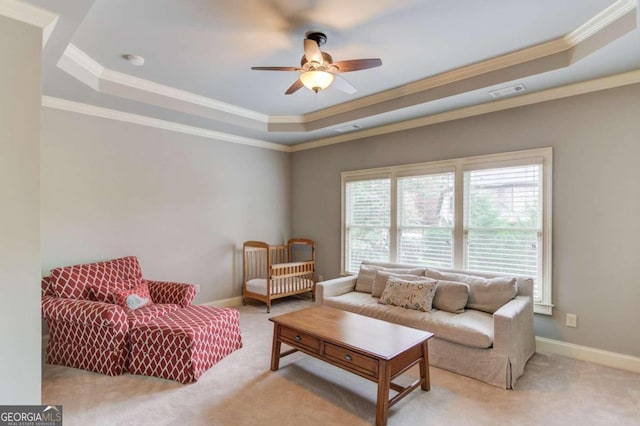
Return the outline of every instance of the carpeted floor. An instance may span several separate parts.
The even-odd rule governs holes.
[[[267,317],[310,306],[311,301],[293,298],[274,303],[271,314],[267,314],[263,304],[239,307],[244,347],[227,357],[203,375],[197,383],[185,385],[157,378],[127,375],[112,377],[65,367],[44,365],[42,380],[42,404],[63,404],[64,425],[350,425],[366,425],[375,423],[376,384],[299,353],[283,358],[279,372],[270,372],[269,366],[273,325]],[[537,354],[530,360],[514,391],[505,391],[465,377],[431,367],[431,392],[414,391],[390,410],[388,425],[640,425],[640,375],[557,356]],[[408,372],[412,379],[418,375],[416,368]]]

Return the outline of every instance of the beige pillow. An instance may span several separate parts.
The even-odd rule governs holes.
[[[490,313],[493,313],[516,296],[517,292],[516,278],[512,277],[500,277],[489,279],[482,277],[450,272],[444,272],[429,268],[425,268],[425,276],[439,280],[445,280],[465,283],[469,285],[469,295],[466,308],[478,310]]]
[[[426,312],[430,312],[432,308],[432,303],[435,292],[437,281],[427,278],[423,278],[417,281],[408,281],[393,277],[390,277],[379,301],[380,304],[399,306],[408,309],[412,309]]]
[[[444,280],[439,280],[437,283],[436,289],[433,301],[433,307],[437,309],[453,313],[462,313],[468,301],[469,293],[469,285],[464,283]]]
[[[372,293],[373,281],[375,277],[376,271],[380,270],[385,271],[401,274],[409,273],[414,274],[409,271],[415,271],[415,269],[386,268],[382,267],[373,265],[366,265],[362,264],[359,271],[355,287],[355,291],[361,292]],[[421,267],[419,275],[424,275],[423,270]]]
[[[381,270],[376,271],[375,278],[374,276],[371,295],[374,297],[380,297],[382,294],[386,285],[388,278],[391,276],[409,281],[415,281],[424,278],[423,271],[424,273],[424,269],[417,269],[413,270],[408,270],[409,272],[405,274],[398,274],[398,273]]]

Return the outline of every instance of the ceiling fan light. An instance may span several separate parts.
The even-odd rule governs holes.
[[[304,72],[300,75],[300,79],[304,85],[311,90],[317,93],[319,90],[323,90],[330,86],[334,79],[333,74],[325,71],[312,70]]]

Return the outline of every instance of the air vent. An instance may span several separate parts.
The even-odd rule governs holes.
[[[361,128],[362,127],[356,124],[350,124],[352,125],[345,126],[338,128],[334,129],[336,132],[343,133],[352,131],[357,130]]]
[[[500,89],[491,91],[489,93],[493,98],[497,98],[502,97],[509,95],[526,91],[526,87],[522,84],[518,84],[513,86]]]

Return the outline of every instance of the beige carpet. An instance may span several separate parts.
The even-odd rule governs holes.
[[[298,353],[283,359],[278,373],[269,371],[272,329],[267,317],[310,306],[309,300],[289,299],[275,303],[270,314],[266,314],[263,304],[240,307],[243,347],[213,367],[195,384],[185,385],[157,378],[127,375],[111,377],[66,367],[43,365],[42,404],[63,404],[64,425],[367,425],[375,422],[376,384]],[[514,391],[501,390],[474,380],[431,367],[432,384],[430,393],[417,390],[390,409],[389,425],[640,425],[640,375],[557,356],[536,354],[529,362],[524,375],[519,381]],[[412,377],[417,376],[417,370],[409,370]]]

